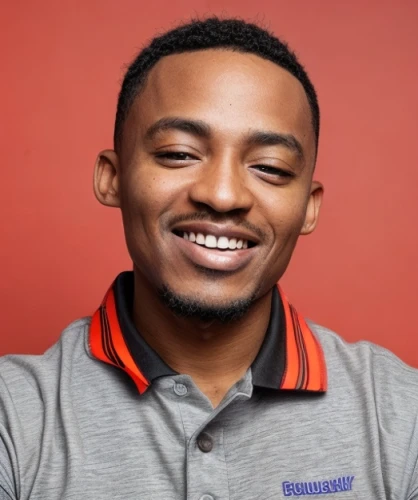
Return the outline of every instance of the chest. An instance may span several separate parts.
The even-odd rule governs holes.
[[[330,410],[321,399],[304,400],[254,394],[251,398],[236,394],[222,407],[214,410],[196,394],[178,384],[171,384],[135,403],[114,404],[110,401],[102,401],[102,409],[92,414],[85,405],[61,410],[53,425],[46,427],[39,454],[33,457],[35,463],[27,491],[22,498],[33,500],[57,500],[81,498],[85,500],[129,499],[154,500],[158,499],[217,500],[264,500],[311,496],[344,499],[399,498],[390,495],[384,479],[391,471],[386,470],[382,457],[379,431],[372,421],[356,408]]]

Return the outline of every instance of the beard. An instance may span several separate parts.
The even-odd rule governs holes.
[[[177,294],[166,285],[163,285],[159,291],[159,295],[164,305],[172,311],[176,315],[180,317],[200,320],[206,322],[217,321],[221,323],[230,323],[238,320],[246,314],[255,301],[257,293],[253,293],[250,297],[234,300],[228,303],[217,305],[212,305],[205,302],[194,297],[187,297]]]

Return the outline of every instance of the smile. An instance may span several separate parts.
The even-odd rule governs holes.
[[[233,272],[238,271],[246,267],[255,257],[258,253],[259,245],[253,241],[243,238],[243,234],[239,235],[239,231],[234,231],[238,234],[231,234],[227,236],[220,229],[211,231],[208,227],[206,232],[203,228],[193,231],[189,230],[180,229],[172,231],[174,238],[173,243],[188,261],[198,266],[203,268],[226,272]],[[217,236],[212,233],[217,231]]]
[[[211,234],[207,234],[190,232],[183,232],[183,238],[186,240],[211,249],[232,250],[247,249],[252,244],[248,240],[242,239],[238,239],[233,237],[229,238],[226,236],[221,236],[217,237]]]

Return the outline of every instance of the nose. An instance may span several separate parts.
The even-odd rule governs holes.
[[[225,158],[218,161],[213,160],[201,168],[197,179],[190,189],[189,194],[190,198],[194,203],[199,205],[203,204],[209,207],[215,212],[224,213],[234,211],[248,212],[253,204],[253,196],[247,184],[245,168],[240,162],[231,158]]]

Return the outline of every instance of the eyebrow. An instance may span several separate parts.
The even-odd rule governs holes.
[[[296,153],[299,158],[303,159],[304,156],[302,144],[297,140],[295,136],[291,134],[285,134],[268,131],[254,131],[246,138],[246,142],[251,145],[268,146],[282,145],[293,152]]]
[[[166,130],[177,130],[185,132],[201,138],[208,139],[211,137],[211,129],[208,124],[200,120],[194,120],[177,117],[164,117],[159,120],[149,127],[145,135],[146,140],[151,140],[159,133]],[[270,131],[252,131],[244,140],[245,144],[256,146],[271,146],[280,145],[284,146],[288,149],[297,154],[299,158],[304,159],[303,148],[301,144],[294,135],[278,133]]]
[[[211,132],[209,125],[203,121],[197,120],[184,119],[179,117],[164,117],[159,120],[149,127],[144,137],[149,140],[153,138],[160,132],[173,129],[185,132],[203,138],[210,138]]]

